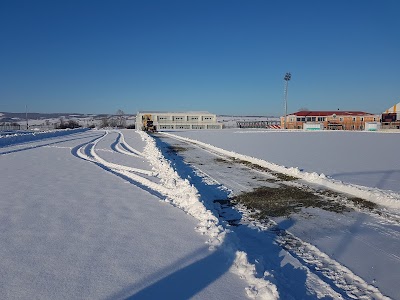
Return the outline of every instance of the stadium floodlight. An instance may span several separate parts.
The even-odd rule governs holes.
[[[284,129],[287,129],[287,103],[288,85],[289,80],[290,82],[291,77],[291,73],[289,72],[288,71],[285,75],[284,80],[285,80],[284,97],[284,108],[285,112],[284,121]]]

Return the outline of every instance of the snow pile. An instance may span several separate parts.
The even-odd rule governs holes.
[[[331,189],[365,199],[375,203],[395,208],[400,208],[400,194],[394,192],[382,190],[375,188],[371,188],[353,184],[344,183],[341,181],[326,177],[323,173],[319,174],[315,172],[305,172],[296,167],[290,167],[290,168],[272,163],[261,159],[237,153],[233,151],[229,151],[200,141],[163,132],[162,134],[172,137],[176,139],[196,144],[202,147],[217,153],[262,166],[276,172],[296,177],[312,183],[327,187]]]
[[[78,129],[73,129],[57,130],[41,132],[23,133],[24,134],[18,133],[0,136],[0,147],[6,146],[14,144],[34,141],[49,138],[57,137],[71,134],[80,133],[89,130],[88,128],[82,128]]]
[[[190,184],[188,180],[183,180],[171,166],[157,147],[154,139],[142,131],[138,131],[142,138],[146,143],[143,153],[153,167],[153,169],[161,180],[161,185],[169,192],[165,193],[168,197],[166,201],[183,210],[192,216],[199,220],[199,225],[195,229],[201,233],[209,236],[208,244],[210,245],[210,251],[219,247],[226,252],[228,256],[234,256],[231,271],[237,274],[249,283],[249,287],[246,290],[248,297],[256,299],[278,299],[279,295],[276,286],[267,280],[256,277],[255,265],[249,264],[246,253],[237,250],[235,235],[222,227],[218,219],[211,211],[207,209],[200,200],[199,194],[196,188]]]

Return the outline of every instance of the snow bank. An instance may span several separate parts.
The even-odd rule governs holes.
[[[199,224],[196,228],[197,231],[209,237],[208,244],[210,245],[210,249],[221,248],[230,256],[235,257],[230,271],[235,273],[248,282],[249,286],[246,290],[248,297],[255,299],[278,299],[279,295],[276,286],[267,280],[262,278],[257,278],[256,273],[255,266],[249,263],[247,257],[246,253],[237,250],[235,234],[222,227],[218,219],[211,211],[207,209],[201,201],[197,189],[186,180],[180,178],[176,171],[171,166],[157,147],[154,139],[142,131],[138,131],[142,138],[147,143],[143,152],[153,167],[153,169],[161,180],[161,184],[168,192],[166,201],[183,210],[198,220]]]
[[[163,132],[164,135],[184,141],[196,144],[207,149],[221,154],[227,156],[253,163],[269,169],[273,171],[300,178],[308,182],[326,187],[330,189],[345,193],[368,200],[375,203],[389,207],[400,208],[400,194],[393,192],[353,184],[345,183],[341,181],[326,177],[323,173],[319,174],[315,172],[305,172],[296,167],[286,167],[279,165],[257,158],[237,153],[233,151],[229,151],[206,143],[200,141]]]
[[[49,138],[57,137],[71,134],[83,132],[89,130],[88,128],[81,128],[77,129],[70,129],[39,132],[24,133],[22,134],[18,133],[0,136],[0,147],[21,143],[34,141]]]

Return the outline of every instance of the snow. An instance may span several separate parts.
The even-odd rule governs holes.
[[[278,296],[274,285],[254,277],[252,266],[247,262],[245,253],[236,252],[226,241],[228,233],[218,223],[218,219],[199,202],[196,190],[186,181],[179,178],[159,153],[149,137],[143,135],[144,143],[137,133],[127,131],[125,140],[129,141],[128,149],[137,156],[141,153],[149,158],[161,179],[156,178],[135,169],[104,160],[99,156],[97,146],[103,139],[114,133],[99,131],[87,131],[79,134],[77,138],[57,137],[1,148],[1,166],[5,175],[1,183],[0,196],[1,227],[0,242],[3,246],[0,250],[0,283],[3,299],[22,299],[30,297],[43,299],[66,298],[145,298],[176,298],[243,299],[247,293],[248,297],[263,299],[274,299]],[[126,155],[126,161],[137,157]],[[142,170],[149,170],[149,164]],[[178,205],[182,210],[173,207]]]
[[[3,299],[68,299],[99,298],[122,299],[188,299],[266,299],[365,298],[386,299],[385,295],[400,299],[395,283],[400,279],[397,271],[400,264],[399,225],[383,217],[359,211],[341,215],[310,208],[288,219],[276,218],[264,224],[254,220],[244,208],[225,208],[213,201],[263,183],[256,178],[264,175],[259,172],[228,166],[224,172],[212,163],[214,155],[230,155],[298,176],[308,183],[319,184],[364,195],[387,205],[387,214],[397,218],[398,193],[373,186],[361,187],[356,182],[342,183],[321,166],[326,176],[313,167],[325,162],[315,152],[313,157],[297,152],[304,160],[292,160],[293,165],[272,160],[290,153],[281,146],[296,142],[304,147],[303,152],[314,150],[306,143],[329,143],[335,136],[337,144],[346,139],[340,135],[324,135],[300,138],[288,132],[273,133],[235,130],[176,132],[179,136],[189,137],[194,148],[181,156],[168,155],[168,145],[142,132],[127,130],[92,130],[88,131],[70,131],[68,135],[41,134],[33,139],[28,135],[17,140],[8,137],[0,150],[0,165],[3,173],[0,189],[0,287]],[[281,155],[269,156],[254,145],[269,149],[279,147]],[[388,140],[366,140],[358,136],[350,138],[366,145]],[[241,226],[231,226],[226,220],[227,216],[239,217]],[[359,160],[352,168],[362,167]],[[385,159],[381,158],[382,165],[386,169]]]

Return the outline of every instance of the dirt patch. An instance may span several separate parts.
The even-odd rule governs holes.
[[[299,179],[296,177],[273,171],[268,168],[260,166],[261,165],[254,164],[250,162],[238,159],[234,159],[234,162],[237,163],[244,165],[252,169],[268,173],[276,177],[277,177],[277,181],[293,181]]]
[[[361,198],[355,197],[351,197],[347,199],[353,203],[353,204],[359,208],[364,209],[373,210],[378,208],[378,205],[372,202]]]
[[[284,181],[293,181],[299,179],[299,178],[289,175],[281,173],[275,172],[273,172],[272,175],[276,176],[279,180]]]
[[[230,160],[225,159],[218,157],[213,160],[218,163],[230,164],[234,163]]]
[[[336,192],[336,191],[321,189],[323,190],[317,190],[316,192],[321,195],[331,198],[349,202],[355,206],[360,209],[366,209],[371,211],[377,209],[378,205],[370,201],[357,197],[350,197],[342,193]]]
[[[188,148],[187,148],[179,146],[169,146],[168,149],[170,152],[176,152],[174,153],[186,151],[190,149]]]
[[[266,172],[271,173],[271,170],[267,168],[260,166],[256,164],[251,163],[251,162],[239,159],[234,159],[233,161],[236,163],[244,165],[250,168]]]
[[[296,187],[284,185],[276,188],[266,187],[257,188],[251,192],[243,193],[233,198],[233,203],[240,203],[244,205],[249,209],[253,211],[257,211],[255,217],[262,219],[269,216],[272,217],[289,216],[290,214],[299,212],[303,208],[310,207],[314,207],[338,213],[342,213],[351,210],[344,205],[334,201],[327,201],[311,191]]]

